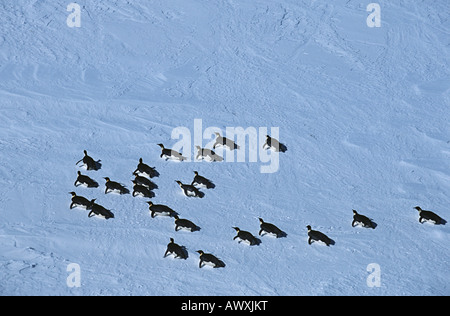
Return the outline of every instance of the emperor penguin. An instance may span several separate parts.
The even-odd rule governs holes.
[[[85,175],[82,175],[80,171],[77,172],[78,176],[75,182],[74,183],[75,186],[82,185],[84,185],[88,187],[89,188],[97,188],[99,185],[96,181]]]
[[[208,189],[210,189],[215,188],[215,187],[214,183],[210,180],[200,175],[199,174],[197,171],[194,171],[195,176],[191,184],[192,185],[197,185],[205,187]]]
[[[130,193],[128,189],[123,185],[117,182],[113,181],[111,181],[109,177],[104,177],[104,178],[106,181],[105,186],[106,186],[105,190],[105,194],[107,194],[109,190],[110,191],[118,191],[121,195],[124,194],[128,194]]]
[[[270,136],[271,135],[266,135],[266,141],[264,145],[263,144],[263,149],[271,149],[276,152],[285,152],[287,149],[287,147],[276,139]]]
[[[234,240],[238,238],[242,241],[248,242],[250,246],[257,245],[259,245],[260,241],[261,240],[259,240],[249,232],[240,230],[238,227],[233,227],[234,230],[236,230],[237,234],[233,239]]]
[[[214,268],[216,268],[225,267],[225,263],[221,260],[219,259],[215,256],[209,253],[205,253],[201,250],[199,250],[196,252],[200,254],[199,268],[202,268],[203,265],[202,264],[204,263],[213,267]]]
[[[219,162],[223,161],[223,158],[214,152],[213,150],[205,148],[201,148],[200,146],[196,145],[197,153],[196,160],[204,159],[211,162]]]
[[[225,137],[222,137],[220,133],[216,132],[215,135],[216,135],[216,139],[214,144],[213,146],[214,150],[217,146],[220,146],[228,148],[230,150],[240,149],[240,146],[238,145],[232,140]]]
[[[364,227],[369,228],[375,229],[376,225],[371,219],[361,214],[357,213],[357,211],[355,210],[353,210],[353,214],[354,214],[352,223],[352,227],[354,227],[358,224],[359,224]]]
[[[185,247],[183,246],[181,246],[175,243],[173,238],[170,238],[170,242],[167,246],[167,249],[164,255],[164,259],[168,254],[173,254],[175,258],[186,259],[188,258],[188,254]]]
[[[445,225],[446,223],[446,221],[442,218],[433,212],[431,211],[423,210],[418,206],[414,207],[419,213],[419,222],[423,224],[423,220],[427,221],[432,222],[436,225],[443,224],[441,225]]]
[[[265,232],[269,234],[273,234],[274,235],[278,238],[287,236],[287,234],[273,224],[265,222],[264,221],[262,218],[259,218],[260,224],[260,228],[259,235],[261,236],[262,233]]]
[[[201,229],[197,225],[190,221],[186,219],[179,218],[178,215],[174,215],[175,221],[175,231],[177,231],[180,229],[184,229],[188,230],[192,232],[198,231]]]
[[[88,209],[90,207],[91,203],[89,200],[82,196],[78,196],[75,192],[70,192],[68,193],[72,195],[72,202],[70,206],[70,209],[72,209],[77,206],[82,207],[83,207],[86,209]]]
[[[158,144],[159,147],[160,145],[162,151],[160,157],[161,158],[165,157],[166,160],[170,159],[175,160],[182,161],[187,160],[187,158],[183,156],[182,155],[182,154],[176,151],[171,149],[165,148],[163,144]]]
[[[174,216],[178,215],[174,210],[169,207],[165,205],[159,204],[153,204],[153,202],[149,201],[147,202],[146,202],[149,206],[150,214],[151,212],[151,217],[153,218],[157,215],[174,217]]]
[[[101,160],[96,161],[91,157],[88,154],[86,150],[84,150],[84,157],[75,164],[78,165],[81,161],[85,165],[87,170],[99,170],[101,166],[100,162]]]
[[[308,244],[311,245],[312,241],[320,241],[324,243],[328,246],[330,245],[334,245],[334,241],[324,234],[322,232],[318,231],[312,230],[310,225],[307,226],[308,232],[308,236],[309,236],[308,240]]]
[[[188,197],[196,197],[203,198],[204,194],[198,190],[195,186],[187,184],[183,184],[182,182],[177,180],[178,181],[175,181],[180,187],[183,192],[184,195]]]
[[[144,174],[151,178],[160,176],[159,175],[159,174],[155,168],[148,165],[144,163],[142,158],[140,158],[138,163],[137,168],[133,173],[133,175],[138,175],[139,173]]]
[[[95,203],[95,199],[91,201],[91,205],[90,207],[91,211],[89,212],[88,217],[92,217],[96,215],[105,219],[114,218],[114,214],[111,211],[100,205]]]

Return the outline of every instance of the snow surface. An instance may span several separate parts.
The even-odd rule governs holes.
[[[368,0],[261,0],[81,1],[81,28],[70,28],[66,25],[68,1],[2,0],[0,8],[0,295],[450,295],[450,225],[419,224],[415,205],[433,211],[449,221],[450,189],[450,46],[449,1],[381,1],[381,28],[369,28],[366,24]],[[158,142],[170,147],[178,141],[170,138],[174,127],[183,126],[194,132],[194,119],[202,119],[203,129],[214,126],[225,131],[225,127],[279,127],[280,139],[289,149],[280,155],[279,170],[274,173],[260,173],[261,162],[176,162],[160,160]],[[153,203],[166,204],[202,228],[199,232],[175,231],[173,218],[165,217],[151,218],[144,198],[111,193],[104,195],[104,176],[132,187],[131,178],[140,157],[159,172]],[[233,241],[233,225],[258,235],[260,217],[287,232],[287,238],[262,237],[259,247]],[[77,208],[69,210],[71,190],[113,210],[115,219],[87,218],[87,211]],[[206,191],[203,199],[184,197],[175,181],[192,182],[194,169],[217,185]],[[198,249],[217,255],[227,264],[224,269],[198,268]],[[187,261],[163,256],[170,237],[189,251]],[[316,243],[307,245],[307,225],[328,235],[336,244],[329,247]],[[85,150],[95,159],[101,159],[102,169],[89,172],[75,165]],[[351,226],[353,209],[374,219],[378,225],[375,230]],[[98,181],[101,187],[94,189],[73,186],[78,169]],[[380,287],[369,287],[367,266],[373,262],[380,266]],[[71,262],[80,265],[81,287],[67,286]]]

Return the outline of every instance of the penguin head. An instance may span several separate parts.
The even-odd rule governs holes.
[[[422,211],[421,207],[417,206],[413,208],[420,212]]]
[[[196,150],[200,150],[202,148],[198,145],[194,146],[198,149]]]
[[[180,185],[181,187],[182,183],[182,182],[178,180],[174,181],[179,184],[177,185]]]
[[[309,224],[307,227],[308,232],[309,231],[311,231],[311,226]]]
[[[110,180],[110,178],[109,177],[105,177],[103,178],[107,181],[105,182],[109,182]]]
[[[77,173],[80,177],[81,175],[81,171],[78,171]]]
[[[356,215],[357,213],[357,211],[355,210],[353,210],[353,214]]]
[[[196,252],[200,254],[200,256],[204,254],[205,253],[201,250],[197,250]]]
[[[268,139],[272,138],[268,135],[266,135],[266,138]]]
[[[86,157],[88,154],[86,150],[84,150],[84,153]]]
[[[170,238],[170,243],[174,243],[174,239],[172,238]]]
[[[163,149],[164,149],[164,145],[160,143],[160,144],[157,145],[162,148]]]
[[[198,173],[199,175],[198,171],[194,171],[194,173],[197,177]]]
[[[231,227],[238,232],[241,230],[237,227]]]
[[[92,199],[90,202],[90,205],[93,205],[95,203],[96,199]]]
[[[179,219],[178,215],[174,214],[176,215],[173,215],[174,219],[177,220]]]
[[[74,192],[70,192],[68,193],[72,195],[72,197],[74,197],[76,196],[76,193]]]
[[[133,184],[137,185],[137,181],[135,180],[130,180],[134,183]]]
[[[213,133],[218,137],[221,137],[221,134],[218,132]]]
[[[264,223],[264,222],[262,218],[259,218],[259,220],[261,224]]]
[[[149,201],[145,203],[149,204],[150,207],[153,206],[153,202],[151,201]]]
[[[139,160],[139,163],[143,163],[143,159],[141,157]]]

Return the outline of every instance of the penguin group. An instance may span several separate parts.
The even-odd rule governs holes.
[[[141,157],[136,168],[131,174],[135,177],[131,181],[133,185],[132,197],[140,196],[152,200],[155,196],[154,190],[159,186],[150,179],[161,176],[155,168],[145,164]],[[236,226],[231,227],[236,233],[232,240],[252,246],[261,245],[261,238],[267,235],[277,238],[285,238],[289,235],[274,224],[265,221],[259,216],[259,225],[258,238],[249,231],[242,230]],[[180,214],[167,205],[153,203],[153,201],[146,201],[151,218],[162,216],[173,218],[175,232],[182,230],[194,233],[202,228],[188,219],[181,218]],[[194,171],[193,181],[184,183],[179,180],[174,180],[180,188],[183,195],[189,198],[203,198],[206,194],[199,189],[212,189],[216,186],[211,180]],[[78,207],[89,211],[88,217],[98,216],[107,219],[115,218],[113,212],[101,205],[96,203],[96,199],[88,199],[72,191],[70,193],[72,197],[70,209]],[[334,245],[335,241],[319,230],[313,230],[311,225],[306,225],[307,244],[311,245],[317,242],[327,246]],[[206,253],[202,250],[197,250],[199,257],[199,269],[208,264],[215,268],[224,268],[226,263],[211,253]],[[187,247],[176,244],[174,238],[170,237],[163,259],[172,254],[175,258],[188,259]],[[419,223],[427,221],[437,225],[446,225],[446,220],[434,213],[418,206],[414,207],[419,213]],[[104,195],[114,192],[123,195],[130,194],[129,189],[123,184],[112,180],[108,177],[104,177],[105,183]],[[373,219],[359,213],[353,209],[353,219],[351,223],[352,227],[360,226],[364,228],[376,229],[377,225]],[[174,150],[166,148],[161,143],[157,145],[161,148],[160,159],[182,161],[188,160],[182,154]],[[75,164],[79,165],[82,161],[87,171],[97,171],[101,169],[101,160],[94,160],[84,149],[84,157]],[[276,139],[266,134],[266,140],[263,149],[286,153],[287,147]],[[198,152],[195,160],[203,159],[211,161],[223,161],[223,159],[212,150],[196,146]],[[221,146],[229,150],[239,150],[240,146],[230,139],[223,137],[216,132],[216,140],[212,149]],[[90,177],[79,172],[74,184],[75,188],[81,185],[89,188],[99,188],[99,183]]]

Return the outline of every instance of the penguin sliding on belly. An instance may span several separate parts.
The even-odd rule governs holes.
[[[324,243],[328,246],[330,245],[334,245],[334,241],[327,236],[321,232],[313,230],[312,230],[310,225],[307,226],[308,232],[308,236],[309,236],[308,240],[308,244],[311,245],[312,241],[319,241]]]
[[[220,146],[228,148],[230,150],[240,149],[240,146],[236,144],[233,140],[221,136],[220,133],[216,132],[215,135],[216,135],[216,139],[214,144],[213,146],[214,150],[217,146]]]
[[[95,199],[91,201],[91,205],[90,208],[91,210],[88,215],[89,218],[95,216],[106,219],[113,218],[114,218],[114,214],[109,210],[100,205],[95,203]]]
[[[274,235],[278,238],[287,236],[288,235],[276,226],[270,223],[264,222],[265,221],[261,218],[259,218],[260,223],[260,227],[259,236],[260,234],[260,237],[263,232]]]
[[[352,227],[354,227],[358,224],[359,224],[364,227],[369,228],[375,229],[375,228],[377,225],[369,218],[363,215],[359,214],[358,214],[356,210],[353,210],[353,214],[354,214],[352,223]]]
[[[150,189],[146,187],[141,185],[134,180],[131,181],[134,183],[132,195],[134,197],[136,197],[136,195],[140,195],[147,198],[152,198],[156,195]]]
[[[170,238],[170,242],[167,246],[167,249],[164,255],[164,259],[169,254],[173,254],[175,258],[186,259],[188,258],[188,254],[186,248],[175,243],[173,238]]]
[[[109,177],[104,177],[104,178],[106,181],[105,186],[106,186],[105,190],[105,194],[106,194],[110,191],[118,191],[121,195],[124,194],[128,194],[130,193],[128,189],[126,187],[119,183],[114,181],[111,181]]]
[[[176,151],[171,149],[165,148],[163,144],[159,144],[157,145],[161,147],[161,153],[160,158],[164,158],[167,160],[169,159],[181,161],[187,160],[187,158],[183,156],[182,155],[182,154]]]
[[[418,206],[414,207],[419,213],[419,222],[422,223],[423,223],[424,220],[427,221],[434,223],[435,225],[439,225],[440,224],[445,225],[446,223],[446,221],[442,218],[433,212],[431,211],[423,210]]]
[[[68,193],[72,195],[72,202],[70,206],[70,209],[72,209],[75,207],[84,207],[86,210],[89,209],[90,205],[91,205],[91,201],[82,196],[78,196],[75,192],[70,192]]]
[[[195,185],[206,187],[207,189],[211,189],[216,187],[215,186],[214,183],[210,180],[200,175],[199,174],[197,171],[194,171],[195,176],[191,184],[192,185],[194,186]]]
[[[204,194],[205,193],[200,192],[196,187],[192,185],[184,184],[180,181],[174,181],[177,182],[183,192],[184,195],[188,197],[196,197],[203,198]]]
[[[214,268],[216,268],[225,267],[225,263],[213,255],[209,253],[205,253],[201,250],[199,250],[196,252],[200,254],[199,268],[202,268],[203,265],[202,264],[204,263],[213,267]]]
[[[154,204],[150,201],[147,201],[149,202],[145,202],[149,205],[150,214],[151,212],[151,216],[153,219],[156,215],[161,216],[168,216],[173,217],[179,214],[169,207],[165,205]]]
[[[133,173],[133,175],[138,175],[139,173],[144,174],[151,178],[160,176],[159,175],[159,174],[155,168],[148,165],[144,163],[142,158],[140,158],[139,161],[139,163],[136,170]]]
[[[223,158],[215,153],[213,150],[205,148],[201,148],[201,147],[197,145],[196,147],[197,149],[197,155],[195,159],[198,160],[203,159],[212,162],[219,162],[223,161]]]
[[[88,154],[86,150],[84,150],[84,155],[83,159],[79,160],[76,164],[77,166],[81,161],[84,164],[87,170],[94,170],[96,171],[100,169],[101,168],[101,164],[100,162],[101,160],[96,161],[91,157]]]
[[[77,179],[74,184],[77,188],[78,185],[83,185],[88,187],[89,188],[97,188],[99,185],[96,181],[85,175],[82,175],[80,171],[77,172],[78,176]]]
[[[267,149],[266,150],[270,149],[276,152],[283,152],[283,153],[287,151],[287,147],[276,139],[268,135],[266,135],[266,141],[264,145],[263,144],[263,149]]]
[[[192,222],[186,219],[179,218],[178,215],[174,215],[175,221],[175,231],[182,229],[188,230],[192,232],[199,231],[200,229],[200,227],[199,227]]]
[[[238,227],[233,227],[234,230],[236,230],[237,234],[233,239],[234,240],[238,238],[242,241],[244,241],[248,243],[251,246],[260,244],[260,240],[254,236],[249,232],[240,230]]]

